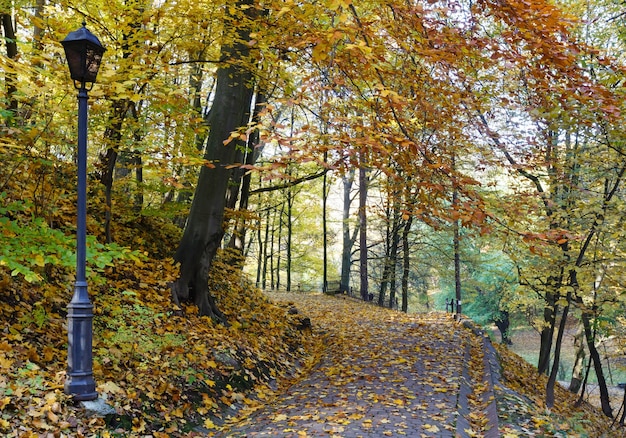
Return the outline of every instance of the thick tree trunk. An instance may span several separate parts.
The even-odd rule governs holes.
[[[554,293],[547,291],[545,295],[545,299],[543,317],[543,321],[544,325],[541,330],[540,335],[540,347],[537,370],[541,374],[548,374],[549,372],[550,354],[551,356],[553,338],[556,320],[557,305]]]
[[[510,316],[508,311],[501,311],[499,317],[494,322],[496,326],[500,331],[502,344],[507,345],[511,345],[512,343],[509,332],[510,320]]]
[[[228,166],[233,164],[236,154],[236,148],[244,146],[235,141],[224,144],[232,132],[248,123],[253,92],[251,86],[252,75],[248,67],[237,64],[246,57],[247,47],[245,43],[249,38],[249,30],[238,28],[235,42],[222,47],[221,57],[224,61],[217,71],[217,83],[214,101],[207,118],[210,131],[204,156],[214,167],[202,166],[186,226],[175,257],[180,264],[180,275],[172,287],[174,301],[193,301],[198,307],[201,314],[223,321],[223,315],[216,306],[208,288],[208,274],[224,234],[223,224],[226,201],[226,193],[231,172]],[[233,12],[241,11],[243,6],[250,12],[252,4],[252,0],[240,0],[229,10],[225,25],[229,29],[238,27],[236,16],[232,16]]]

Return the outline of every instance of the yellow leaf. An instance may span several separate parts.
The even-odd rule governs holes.
[[[276,18],[280,18],[281,17],[285,14],[289,12],[291,9],[290,7],[286,6],[285,6],[281,8],[281,9],[278,13]]]
[[[208,418],[204,420],[203,424],[207,429],[211,429],[216,428],[216,426],[211,419]]]
[[[47,415],[48,420],[55,424],[59,422],[59,417],[53,412],[48,410]]]
[[[426,431],[434,433],[439,432],[439,430],[438,426],[434,425],[427,424],[423,426]]]
[[[328,49],[326,44],[320,43],[313,48],[312,55],[313,60],[318,62],[323,61],[328,58]]]
[[[287,418],[288,417],[284,414],[279,414],[275,416],[274,415],[273,421],[277,422],[281,421],[285,421]]]

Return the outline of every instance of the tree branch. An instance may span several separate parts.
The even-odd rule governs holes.
[[[329,169],[325,169],[320,172],[292,180],[284,184],[278,185],[273,186],[263,187],[250,191],[250,195],[259,193],[285,189],[288,188],[293,187],[301,183],[319,178],[320,177],[327,173]]]

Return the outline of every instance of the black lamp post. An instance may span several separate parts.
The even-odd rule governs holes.
[[[71,395],[78,401],[94,400],[98,397],[93,376],[92,341],[93,306],[89,298],[86,277],[86,202],[87,158],[87,107],[88,93],[96,79],[103,54],[105,50],[98,39],[86,28],[83,21],[83,26],[70,34],[62,41],[70,71],[70,75],[78,92],[78,147],[77,162],[78,166],[76,258],[76,278],[73,297],[68,306],[68,373],[64,388],[66,394]]]

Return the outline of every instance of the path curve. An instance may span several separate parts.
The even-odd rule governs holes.
[[[464,382],[465,346],[470,335],[451,318],[442,313],[410,316],[346,298],[317,295],[301,295],[273,294],[272,299],[289,302],[310,318],[313,326],[313,335],[324,336],[326,345],[319,364],[309,374],[282,393],[271,403],[241,422],[214,436],[223,437],[340,437],[345,438],[399,436],[422,437],[456,437],[460,417],[459,394]]]

